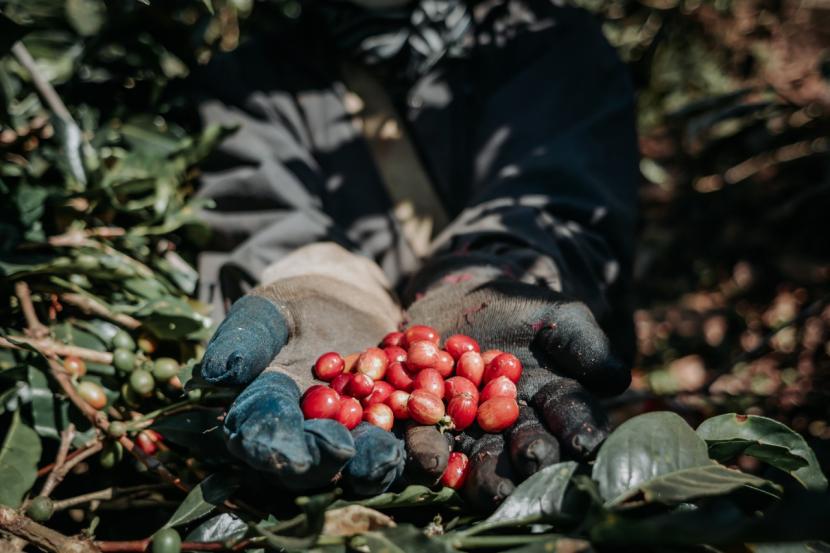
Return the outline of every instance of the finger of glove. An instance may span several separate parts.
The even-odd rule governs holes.
[[[396,479],[402,475],[405,461],[404,443],[393,434],[366,422],[360,424],[351,431],[355,446],[355,454],[345,467],[343,474],[343,481],[346,488],[356,495],[365,496],[375,495],[388,489]]]
[[[506,433],[509,448],[510,458],[514,468],[521,478],[525,478],[546,467],[559,462],[560,458],[560,448],[558,440],[551,434],[540,420],[535,410],[531,406],[521,405],[519,419]]]
[[[331,483],[336,476],[356,453],[353,437],[346,427],[334,420],[322,419],[305,420],[304,427],[305,440],[311,457],[311,469],[299,478],[287,478],[281,480],[286,488],[294,490],[306,490],[320,488]]]
[[[288,327],[285,318],[273,303],[264,298],[255,296],[245,296],[233,304],[228,314],[219,326],[208,344],[201,366],[201,375],[212,384],[240,386],[251,383],[268,365],[286,343],[288,336]]]
[[[466,453],[470,461],[469,471],[464,488],[464,494],[474,508],[484,511],[491,511],[497,506],[515,489],[517,476],[513,470],[506,442],[502,434],[483,434],[479,439],[473,442]]]
[[[582,302],[567,302],[558,304],[550,311],[548,323],[536,335],[534,349],[541,349],[544,355],[552,361],[551,368],[558,373],[574,378],[596,394],[605,395],[615,395],[621,393],[629,386],[631,378],[630,370],[612,351],[610,340],[598,324],[590,310]]]
[[[436,426],[423,426],[412,424],[405,431],[405,445],[407,457],[406,470],[409,481],[430,486],[435,485],[440,479],[446,469],[452,447],[447,434],[440,432]]]
[[[578,381],[564,377],[554,376],[533,396],[533,404],[550,431],[558,440],[564,454],[579,460],[587,460],[593,457],[601,444],[607,437],[610,430],[610,425],[607,415],[594,396],[589,393]]]
[[[229,451],[253,468],[278,475],[283,481],[304,476],[313,467],[313,460],[305,437],[303,415],[299,406],[299,388],[289,377],[281,373],[265,372],[244,389],[233,403],[224,420],[224,431]]]

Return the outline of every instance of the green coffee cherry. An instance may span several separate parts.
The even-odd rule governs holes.
[[[181,550],[181,539],[177,531],[171,528],[166,528],[159,531],[153,536],[152,543],[152,553],[179,553]]]
[[[54,505],[52,500],[47,497],[38,496],[33,499],[26,510],[27,515],[32,519],[38,522],[44,522],[50,519],[54,512]]]
[[[133,370],[135,366],[135,353],[131,350],[127,349],[117,348],[113,353],[113,365],[120,371],[128,372]]]
[[[123,459],[123,446],[118,442],[106,442],[104,445],[100,454],[99,461],[102,467],[107,469],[112,468]]]
[[[152,373],[156,380],[166,382],[178,374],[179,369],[179,365],[177,361],[168,357],[163,357],[155,360],[152,370]]]
[[[115,438],[119,438],[127,433],[127,428],[126,424],[120,421],[115,421],[109,424],[108,431],[109,437]]]
[[[142,369],[137,369],[132,372],[129,380],[130,386],[134,391],[140,395],[145,396],[149,395],[153,390],[155,386],[155,382],[151,373]]]
[[[113,337],[111,341],[114,348],[128,350],[132,352],[136,350],[136,344],[134,340],[131,335],[124,331],[118,331]]]

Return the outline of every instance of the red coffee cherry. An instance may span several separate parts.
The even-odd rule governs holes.
[[[403,348],[396,346],[389,346],[382,349],[386,355],[389,364],[397,362],[398,363],[402,363],[406,362],[407,358],[407,352]]]
[[[417,341],[410,344],[407,354],[407,366],[416,371],[427,368],[433,368],[437,362],[439,350],[437,345],[430,341]]]
[[[399,390],[410,391],[413,386],[413,379],[405,369],[401,363],[392,363],[387,367],[386,379],[393,387]]]
[[[363,408],[357,399],[349,397],[343,397],[340,401],[335,419],[350,430],[357,426],[361,422],[363,415]]]
[[[437,346],[440,341],[440,336],[437,330],[429,326],[421,325],[413,325],[404,331],[404,347],[409,346],[419,341],[427,341],[431,342]]]
[[[513,425],[518,418],[519,414],[519,408],[516,400],[512,398],[502,397],[495,397],[484,402],[478,407],[477,421],[479,425],[484,431],[492,433],[498,433]]]
[[[517,357],[509,353],[502,353],[494,358],[486,367],[483,378],[484,382],[488,382],[503,375],[515,383],[519,380],[523,369],[521,363]]]
[[[458,490],[464,485],[469,471],[469,459],[463,453],[457,452],[452,452],[449,457],[447,467],[440,480],[442,485]]]
[[[476,352],[465,352],[459,359],[456,366],[456,375],[461,376],[471,381],[477,388],[481,383],[485,368],[484,362],[480,354]]]
[[[435,369],[424,369],[415,376],[413,383],[413,390],[424,390],[439,398],[440,399],[444,397],[445,389],[444,381],[440,373]]]
[[[387,431],[391,431],[394,423],[394,416],[392,410],[388,405],[381,403],[377,403],[370,405],[364,410],[363,417],[364,420]]]
[[[419,423],[425,425],[431,425],[435,424],[441,420],[445,413],[444,405],[440,398],[423,389],[419,389],[413,391],[410,395],[407,406],[410,418]]]
[[[457,395],[464,393],[471,394],[478,404],[479,392],[475,384],[474,384],[467,378],[460,376],[455,376],[445,380],[445,390],[444,397],[451,399]]]
[[[444,378],[449,377],[453,373],[454,365],[454,360],[448,352],[442,350],[438,352],[438,359],[434,367]]]
[[[386,371],[388,363],[387,357],[384,351],[379,348],[371,347],[364,351],[359,357],[356,364],[356,372],[367,375],[374,380],[378,380],[382,379]]]
[[[353,375],[349,373],[342,373],[338,375],[331,381],[330,386],[331,388],[341,395],[346,395],[346,389]]]
[[[486,352],[481,353],[482,358],[485,364],[485,366],[491,362],[494,358],[503,353],[501,350],[494,349],[490,349],[485,351]]]
[[[392,410],[395,419],[400,420],[405,420],[409,418],[409,413],[407,405],[410,395],[408,392],[401,390],[394,390],[389,396],[386,401],[386,403]]]
[[[470,393],[463,393],[455,396],[450,400],[447,406],[446,411],[453,423],[455,430],[463,430],[470,426],[476,420],[477,406],[477,401]]]
[[[506,397],[516,399],[517,395],[517,388],[514,382],[504,376],[499,376],[486,384],[482,390],[481,395],[481,401],[483,402],[495,397]]]
[[[84,360],[76,356],[70,356],[65,357],[63,361],[63,367],[69,374],[76,377],[80,377],[86,375],[87,369]]]
[[[372,392],[367,396],[361,400],[364,407],[377,403],[384,403],[391,393],[395,390],[392,385],[384,381],[375,381]]]
[[[449,337],[445,342],[444,349],[452,356],[454,360],[458,360],[463,353],[470,351],[479,352],[480,348],[476,340],[466,335],[457,334]]]
[[[95,382],[89,381],[83,381],[78,384],[76,389],[81,398],[92,407],[96,409],[103,409],[107,403],[107,398],[103,388]]]
[[[153,455],[158,449],[158,443],[162,441],[161,435],[150,429],[139,432],[136,438],[136,445],[147,455]]]
[[[317,378],[321,380],[328,381],[332,380],[342,373],[345,366],[345,361],[337,352],[327,352],[320,356],[317,360],[314,367],[314,373]]]
[[[404,341],[404,332],[390,332],[383,338],[380,345],[384,348],[389,347],[400,347]]]
[[[347,393],[353,397],[360,399],[369,395],[374,390],[374,381],[368,375],[360,373],[351,374],[351,378],[346,388]]]
[[[345,366],[343,372],[348,373],[352,372],[361,354],[359,353],[353,353],[344,357]]]
[[[335,418],[339,410],[340,396],[333,389],[323,386],[309,388],[301,403],[301,409],[306,419],[326,419]]]

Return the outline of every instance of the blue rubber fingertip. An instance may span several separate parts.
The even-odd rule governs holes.
[[[345,468],[344,475],[345,486],[354,494],[363,496],[374,495],[386,491],[403,473],[405,459],[404,442],[388,432],[367,423],[360,423],[352,432],[356,451],[355,455]]]
[[[294,478],[306,474],[313,465],[313,459],[307,444],[303,427],[303,416],[299,406],[299,388],[287,375],[276,373],[264,373],[252,383],[238,396],[225,417],[224,429],[229,451],[253,468],[277,474],[282,478]]]
[[[333,420],[319,419],[306,420],[304,424],[306,444],[311,455],[313,469],[300,478],[287,479],[283,480],[284,486],[294,491],[310,490],[323,487],[330,484],[356,452],[353,438],[345,426]]]
[[[264,298],[256,296],[244,296],[235,303],[210,340],[202,362],[201,375],[212,384],[241,386],[252,382],[281,350],[288,338],[288,327],[286,319],[273,303]]]

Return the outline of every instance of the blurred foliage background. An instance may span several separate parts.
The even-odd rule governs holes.
[[[641,412],[669,408],[695,423],[713,414],[732,411],[767,415],[794,427],[816,449],[826,473],[830,466],[830,175],[830,6],[825,0],[577,0],[604,20],[606,34],[628,64],[639,94],[642,188],[641,236],[636,265],[636,325],[640,353],[631,390],[609,403],[618,422]],[[206,232],[194,217],[191,196],[200,161],[231,129],[199,129],[189,107],[188,75],[218,51],[233,50],[254,27],[299,16],[303,5],[295,0],[123,0],[0,0],[0,335],[35,340],[43,338],[100,352],[82,377],[105,388],[111,415],[141,428],[147,413],[177,405],[177,380],[157,377],[156,388],[143,398],[121,385],[126,368],[151,372],[159,357],[174,358],[185,373],[211,329],[206,308],[192,299],[197,276],[191,266]],[[51,458],[70,416],[51,395],[58,392],[46,361],[17,340],[0,351],[0,415],[5,429],[18,409],[26,412],[43,442],[44,459]],[[23,63],[9,49],[20,38],[69,111],[63,118],[44,102]],[[15,283],[26,280],[44,329],[29,327]],[[138,344],[116,361],[118,328],[128,330]],[[75,419],[81,445],[90,425]],[[111,535],[131,534],[126,520],[122,528],[108,526]],[[149,513],[147,525],[162,524],[166,516]],[[755,460],[744,458],[745,468],[753,471]],[[101,486],[118,478],[102,475]],[[215,427],[215,412],[204,415]],[[206,474],[198,466],[193,478]]]

